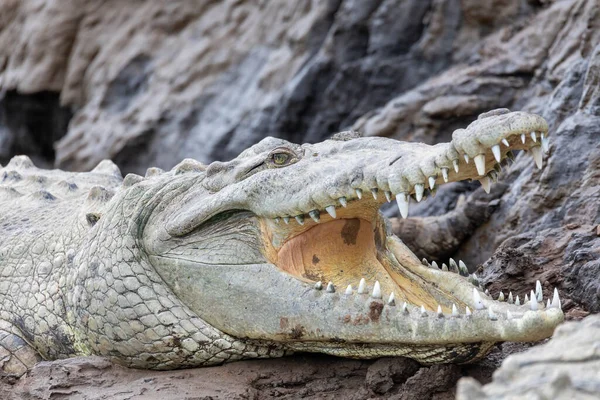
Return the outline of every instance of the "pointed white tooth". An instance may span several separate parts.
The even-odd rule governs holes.
[[[513,318],[512,314],[508,309],[506,315],[507,320],[512,320]]]
[[[514,301],[513,297],[512,292],[509,292],[508,298],[508,302],[509,304],[513,304],[514,302]]]
[[[549,142],[548,138],[544,137],[544,134],[541,134],[541,141],[542,147],[545,153],[548,153],[549,149]]]
[[[459,171],[459,163],[458,159],[455,159],[451,162],[453,162],[453,166],[456,173],[460,172]]]
[[[541,283],[538,279],[536,282],[535,291],[536,298],[538,302],[542,302],[543,300],[543,292]]]
[[[548,298],[546,304],[546,309],[552,308],[551,307],[551,305],[550,298]]]
[[[295,216],[295,218],[298,224],[303,225],[304,225],[304,216],[302,215],[297,215],[299,216]]]
[[[447,183],[449,179],[448,175],[449,173],[449,172],[448,168],[441,168],[442,176],[445,183]]]
[[[514,304],[518,306],[520,306],[521,305],[519,295],[517,295],[515,301],[515,303]]]
[[[498,301],[503,302],[505,299],[504,293],[501,291],[498,297]]]
[[[382,297],[380,285],[379,281],[376,281],[373,288],[372,294],[372,298],[379,299],[383,298]]]
[[[377,200],[378,196],[378,190],[377,188],[373,188],[370,190],[374,199]]]
[[[504,138],[503,140],[502,138],[502,142],[506,147],[510,147],[510,145],[508,141],[506,141],[508,140]]]
[[[404,302],[402,306],[402,312],[405,314],[409,314],[409,312],[408,307],[406,302]]]
[[[387,202],[390,202],[392,199],[392,193],[389,191],[385,191],[385,195]]]
[[[274,219],[277,224],[279,224],[281,222],[281,218],[279,217],[277,217]]]
[[[484,154],[480,154],[476,156],[475,156],[474,160],[478,174],[482,176],[486,175],[485,164],[485,156]]]
[[[542,169],[543,163],[543,156],[541,148],[538,146],[534,147],[530,149],[536,165],[538,169]]]
[[[465,153],[464,156],[465,161],[468,165],[469,161],[469,157],[468,154]]]
[[[448,266],[444,263],[442,263],[442,268],[441,266],[442,271],[448,272],[449,271]]]
[[[493,321],[497,320],[497,316],[496,315],[493,311],[492,306],[490,306],[488,310],[488,315],[489,319]]]
[[[478,277],[475,272],[474,274],[473,272],[472,276],[474,280],[478,280]]]
[[[529,302],[529,296],[527,294],[525,295],[524,304],[530,303]]]
[[[472,313],[469,307],[467,305],[465,314],[468,318],[469,317],[473,314]]]
[[[314,286],[315,289],[318,290],[322,290],[323,286],[322,282],[320,281],[318,281]]]
[[[345,197],[340,197],[338,200],[342,206],[343,207],[347,207],[347,201]]]
[[[432,265],[433,268],[438,269],[439,269],[439,267],[436,261],[432,261],[431,265]]]
[[[555,288],[554,290],[553,297],[551,305],[553,308],[557,308],[560,310],[562,309],[561,304],[561,299],[560,301],[558,290]]]
[[[357,197],[359,200],[362,199],[362,190],[358,188],[354,190],[356,191],[355,192],[357,196]]]
[[[532,138],[533,142],[537,142],[536,136],[536,132],[534,131],[533,130],[530,134],[531,138]]]
[[[526,137],[525,133],[522,133],[521,136],[521,140],[524,145],[526,142]]]
[[[456,262],[453,258],[450,258],[449,260],[449,264],[450,268],[456,272],[459,268]]]
[[[408,217],[409,205],[409,198],[406,193],[398,193],[396,196],[396,200],[400,213],[403,218],[407,218]]]
[[[336,211],[335,206],[331,205],[329,207],[328,205],[325,209],[330,216],[335,219],[336,217]]]
[[[478,310],[484,309],[485,307],[481,299],[479,291],[475,288],[473,288],[473,296],[474,308]]]
[[[452,309],[452,317],[458,317],[459,315],[458,309],[457,308],[455,304],[453,304]]]
[[[291,217],[285,216],[287,217],[283,217],[283,222],[284,220],[285,224],[289,224],[290,218]]]
[[[491,181],[489,177],[485,176],[479,180],[479,181],[481,185],[485,192],[489,194],[491,190]]]
[[[490,293],[488,289],[486,289],[484,293],[486,296],[490,296]]]
[[[421,316],[426,317],[427,315],[426,311],[423,305],[421,305],[420,310]]]
[[[437,314],[438,318],[440,318],[444,317],[444,315],[442,311],[441,305],[438,305],[437,310]]]
[[[317,223],[321,222],[320,221],[320,215],[319,211],[315,210],[313,210],[309,212],[309,216]]]
[[[461,275],[463,276],[467,276],[469,275],[467,266],[466,265],[462,260],[459,260],[459,270]]]
[[[537,311],[538,309],[538,303],[536,299],[535,295],[533,291],[531,291],[530,304],[530,309],[534,311]]]
[[[326,289],[326,292],[332,293],[335,292],[335,288],[332,282],[329,282]]]
[[[360,283],[359,281],[358,291],[357,289],[358,294],[365,294],[367,293],[366,288],[366,282],[364,278],[361,278]]]
[[[353,291],[352,285],[348,285],[345,291],[345,294],[348,295],[352,295]]]
[[[424,191],[424,185],[422,184],[415,184],[414,188],[417,202],[419,202],[422,200]]]
[[[395,306],[395,297],[394,292],[391,292],[389,297],[387,303],[389,306]]]
[[[436,180],[436,178],[432,176],[431,175],[428,179],[429,187],[430,189],[434,189]]]
[[[491,147],[491,149],[495,159],[498,163],[501,162],[501,152],[500,147],[499,145],[495,145]]]

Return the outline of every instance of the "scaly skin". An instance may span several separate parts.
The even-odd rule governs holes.
[[[187,159],[168,172],[150,168],[145,178],[130,174],[122,179],[117,167],[107,160],[89,173],[38,170],[26,156],[15,157],[0,173],[0,365],[5,372],[21,375],[38,360],[97,354],[132,367],[159,369],[212,365],[239,359],[277,357],[299,350],[362,358],[402,355],[427,363],[468,362],[484,355],[496,341],[535,341],[549,336],[563,317],[557,297],[548,309],[537,302],[523,306],[496,301],[474,289],[471,278],[462,277],[454,267],[449,272],[424,266],[393,234],[378,208],[387,198],[396,198],[404,215],[408,194],[421,198],[421,188],[464,179],[480,179],[473,158],[486,175],[497,164],[490,148],[499,144],[502,159],[508,150],[501,141],[506,140],[512,149],[530,149],[541,158],[540,134],[547,135],[547,123],[539,116],[500,109],[482,116],[466,129],[454,132],[452,142],[431,146],[382,138],[360,138],[349,132],[318,144],[299,145],[268,137],[230,162],[215,162],[208,166]],[[527,133],[525,145],[521,141],[521,133]],[[530,132],[538,132],[534,143]]]

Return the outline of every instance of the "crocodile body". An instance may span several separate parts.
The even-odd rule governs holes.
[[[348,131],[322,143],[299,145],[268,137],[230,161],[204,165],[188,158],[167,172],[151,167],[145,177],[129,174],[124,179],[115,164],[106,160],[89,173],[38,170],[26,156],[15,157],[0,170],[0,366],[6,372],[20,375],[38,360],[97,354],[136,368],[168,369],[210,365],[247,358],[279,357],[299,350],[362,358],[402,355],[427,363],[472,361],[482,356],[498,341],[535,341],[549,336],[563,317],[558,296],[545,306],[534,294],[528,304],[517,305],[512,297],[499,302],[480,292],[462,264],[438,269],[421,263],[391,232],[388,222],[377,210],[385,201],[396,201],[405,217],[412,197],[419,201],[443,182],[478,178],[486,188],[495,176],[494,168],[513,148],[530,150],[539,166],[548,130],[546,122],[536,115],[500,110],[482,115],[467,128],[454,131],[452,142],[433,146],[401,142],[386,138],[364,138]]]

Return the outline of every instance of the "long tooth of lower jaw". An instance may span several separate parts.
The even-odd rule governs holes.
[[[370,190],[374,199],[377,200],[378,196],[378,190],[377,188],[373,188]]]
[[[538,279],[536,282],[535,291],[535,295],[538,302],[542,302],[543,298],[543,292],[541,283]]]
[[[466,317],[470,317],[472,314],[472,313],[468,306],[466,308],[465,315]]]
[[[485,192],[489,194],[491,189],[491,181],[489,177],[485,176],[479,180],[480,183]]]
[[[504,293],[501,291],[498,297],[498,301],[503,302],[505,299]]]
[[[315,290],[322,290],[323,286],[322,282],[320,281],[318,281],[314,286]]]
[[[536,299],[535,294],[532,290],[530,296],[530,309],[534,311],[538,310],[538,303]]]
[[[543,157],[541,148],[539,146],[535,146],[530,149],[534,159],[535,163],[539,169],[542,169],[543,161]]]
[[[452,309],[452,317],[458,317],[459,315],[458,309],[457,308],[455,304],[453,304]]]
[[[448,168],[441,168],[442,176],[445,183],[447,183],[449,179],[448,175],[449,173],[449,172]]]
[[[405,314],[409,314],[408,306],[406,302],[404,302],[402,306],[402,312]]]
[[[475,288],[473,288],[473,294],[474,308],[478,310],[484,309],[485,307],[482,301],[479,293],[477,289]]]
[[[520,299],[518,295],[517,294],[514,304],[518,306],[521,305]]]
[[[317,223],[321,222],[320,221],[320,215],[319,211],[315,210],[313,210],[309,212],[309,216]]]
[[[335,206],[331,205],[329,207],[328,205],[325,209],[330,216],[335,219],[336,217],[336,211]]]
[[[389,297],[387,303],[389,306],[395,306],[395,297],[394,292],[391,292]]]
[[[357,292],[359,293],[357,294],[365,294],[366,292],[366,282],[364,278],[361,278],[358,288]]]
[[[407,194],[405,193],[398,193],[396,196],[397,205],[398,205],[400,213],[403,218],[407,218],[408,214],[409,206],[409,198]]]
[[[362,190],[358,188],[354,190],[356,191],[355,192],[357,196],[357,197],[359,200],[362,199]]]
[[[495,145],[491,147],[491,149],[495,159],[498,163],[501,162],[501,152],[500,147],[499,145]]]
[[[340,197],[338,200],[342,206],[343,208],[347,207],[347,201],[345,197]]]
[[[486,175],[485,166],[485,156],[484,154],[480,154],[476,156],[475,155],[474,160],[478,174],[482,176]]]
[[[374,286],[371,297],[376,299],[380,299],[382,298],[381,289],[379,281],[376,281],[374,285]]]
[[[551,307],[561,309],[561,300],[560,300],[558,291],[555,287],[554,291],[553,296]]]
[[[417,202],[419,202],[422,200],[424,191],[424,185],[422,184],[415,184],[414,188]]]
[[[345,291],[345,294],[348,295],[352,295],[353,291],[352,285],[348,285]]]
[[[509,291],[508,299],[509,300],[507,300],[509,304],[513,304],[514,302],[513,296],[511,291],[510,293]]]
[[[332,282],[329,282],[326,289],[326,292],[333,293],[335,292],[335,288]]]
[[[423,305],[421,305],[420,310],[421,316],[423,317],[427,317],[427,313]]]
[[[456,173],[460,172],[459,171],[459,163],[458,159],[454,159],[453,161],[452,159],[453,166]]]
[[[436,178],[434,176],[430,176],[428,179],[429,186],[431,190],[433,190],[435,186]]]
[[[443,318],[444,316],[443,312],[442,311],[441,305],[438,305],[437,310],[437,314],[438,318]]]

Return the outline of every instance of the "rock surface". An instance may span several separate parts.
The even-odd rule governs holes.
[[[150,1],[146,2],[5,0],[0,3],[0,162],[20,150],[24,131],[38,144],[56,140],[56,165],[66,169],[89,170],[104,158],[113,158],[125,171],[142,173],[150,166],[169,168],[187,156],[206,162],[231,157],[268,134],[299,142],[320,140],[348,126],[372,134],[430,143],[449,139],[454,128],[464,127],[482,111],[502,107],[540,113],[550,122],[551,146],[543,172],[537,171],[529,154],[518,154],[514,164],[504,169],[492,195],[497,201],[489,211],[478,183],[447,185],[435,198],[411,207],[410,215],[427,218],[476,205],[486,215],[453,247],[454,257],[464,259],[495,297],[502,290],[523,296],[540,279],[546,297],[558,286],[568,318],[580,318],[590,312],[600,312],[600,19],[599,0],[490,0],[414,0],[267,2]],[[46,398],[63,390],[94,398],[95,394],[127,398],[144,389],[145,399],[173,393],[191,398],[346,397],[351,398],[452,398],[452,386],[461,375],[471,375],[484,383],[504,355],[523,347],[506,344],[476,367],[424,367],[405,379],[402,360],[363,362],[314,356],[232,364],[214,368],[173,372],[130,371],[95,358],[42,363],[19,383],[0,378],[0,388],[25,398]],[[12,115],[7,104],[23,105],[42,93],[51,94],[43,121],[26,130],[27,119]],[[443,263],[450,254],[428,249],[426,256]],[[398,231],[412,232],[402,221],[396,221]],[[34,145],[30,152],[42,154],[47,147]],[[53,128],[42,135],[38,127],[52,123]],[[74,112],[69,124],[56,123]],[[471,387],[488,394],[471,382]]]

